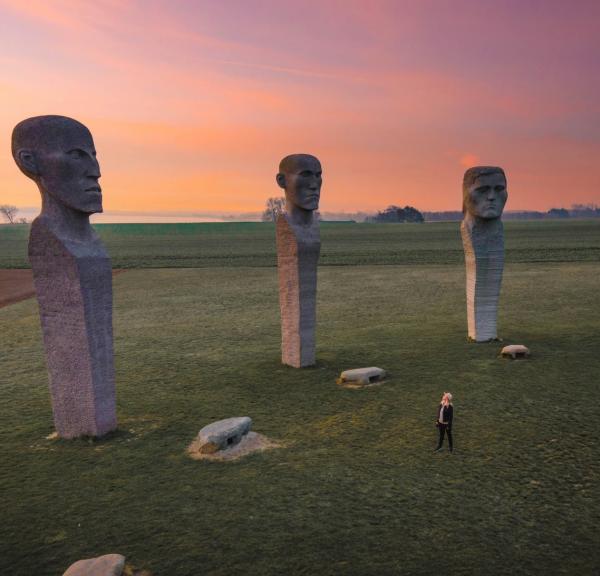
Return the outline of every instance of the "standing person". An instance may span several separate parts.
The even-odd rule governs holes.
[[[445,433],[448,437],[449,452],[453,452],[452,426],[453,418],[453,413],[452,394],[449,392],[444,392],[436,414],[436,425],[439,431],[439,439],[437,448],[433,451],[438,452],[442,450],[442,446]]]

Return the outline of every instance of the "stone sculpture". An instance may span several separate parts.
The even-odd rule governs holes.
[[[319,220],[313,213],[318,208],[322,181],[322,171],[320,162],[316,157],[306,154],[294,154],[285,157],[280,163],[276,180],[279,186],[285,190],[286,202],[286,212],[278,216],[276,228],[282,339],[282,363],[298,368],[315,365],[315,344],[317,267],[320,250]]]
[[[498,167],[479,166],[468,169],[465,173],[463,183],[463,208],[464,218],[461,225],[461,232],[465,256],[468,330],[469,339],[478,342],[484,342],[497,339],[497,313],[504,263],[504,241],[501,215],[507,199],[507,184],[504,171]]]
[[[115,399],[112,322],[112,275],[110,257],[89,222],[89,215],[102,211],[102,198],[99,184],[100,170],[91,133],[85,126],[73,119],[61,116],[39,116],[22,121],[14,128],[12,138],[12,154],[21,171],[36,182],[43,198],[41,213],[32,223],[29,242],[29,258],[33,271],[50,382],[54,421],[58,435],[66,439],[84,435],[102,436],[117,427]]]

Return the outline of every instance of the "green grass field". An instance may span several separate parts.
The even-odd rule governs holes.
[[[239,266],[276,266],[274,227],[271,223],[244,223],[198,224],[106,224],[95,226],[111,254],[114,268],[137,268]],[[321,227],[322,245],[321,265],[460,264],[464,260],[458,223],[443,223],[381,225],[375,224],[323,223]],[[563,262],[600,261],[600,219],[595,220],[506,222],[506,262]],[[27,257],[28,226],[24,225],[0,226],[0,268],[29,268]]]
[[[467,343],[463,268],[456,225],[396,226],[324,225],[322,237],[325,264],[319,271],[317,367],[298,371],[280,365],[278,300],[272,226],[258,224],[178,226],[174,230],[99,227],[119,266],[142,267],[154,265],[199,267],[131,270],[114,278],[114,316],[119,432],[105,441],[54,441],[45,439],[53,427],[36,301],[32,299],[0,309],[0,389],[4,408],[0,427],[1,473],[0,573],[15,576],[59,576],[74,560],[117,551],[156,576],[237,575],[479,575],[594,575],[600,567],[598,530],[600,462],[597,438],[600,331],[600,230],[595,222],[507,224],[508,263],[505,272],[498,328],[506,343],[524,343],[533,351],[530,361],[510,361],[497,357],[502,344]],[[204,424],[233,415],[251,415],[255,429],[285,445],[229,464],[189,460],[184,449]],[[434,413],[442,391],[452,390],[455,400],[455,454],[435,454]],[[343,368],[377,365],[392,373],[386,385],[360,390],[339,389],[334,380]],[[1,227],[2,266],[23,260],[24,230]],[[539,261],[519,262],[529,246]],[[444,254],[455,254],[448,265],[437,264]],[[248,254],[253,266],[242,266]]]

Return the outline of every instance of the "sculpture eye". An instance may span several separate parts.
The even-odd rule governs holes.
[[[76,160],[80,160],[84,158],[85,154],[86,153],[82,150],[78,149],[74,149],[69,152],[69,153],[71,157],[72,158]]]
[[[300,173],[300,175],[303,177],[310,177],[312,174],[312,172],[307,170],[305,170]]]

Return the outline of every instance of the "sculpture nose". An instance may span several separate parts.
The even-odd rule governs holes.
[[[91,166],[88,172],[88,175],[93,178],[98,179],[102,176],[100,171],[99,164],[95,156],[92,160]]]

